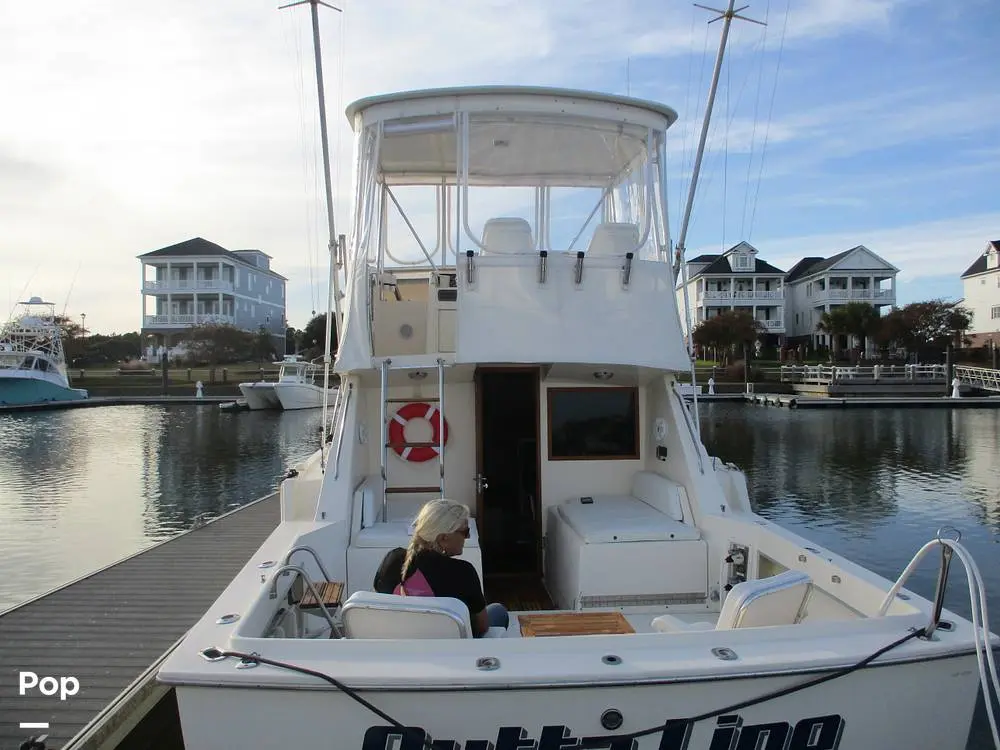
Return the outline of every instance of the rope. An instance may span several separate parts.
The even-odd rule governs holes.
[[[424,731],[413,727],[407,727],[368,701],[351,688],[325,673],[296,665],[266,658],[255,653],[249,654],[233,651],[224,651],[212,648],[201,652],[206,658],[215,659],[219,657],[233,657],[238,658],[247,663],[263,664],[280,668],[318,678],[332,685],[404,734],[423,734],[422,743],[428,750],[436,750],[431,740]]]

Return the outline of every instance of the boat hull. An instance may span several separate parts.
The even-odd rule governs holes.
[[[322,407],[325,390],[321,387],[307,383],[296,383],[280,382],[275,384],[275,392],[283,410],[294,410],[316,408]]]
[[[260,382],[253,383],[241,383],[239,386],[241,392],[247,403],[248,408],[252,410],[280,409],[282,408],[274,389],[274,383]]]
[[[21,377],[0,377],[0,406],[8,406],[27,405],[39,403],[74,401],[88,398],[89,394],[86,390],[65,387],[44,379]]]
[[[282,747],[333,747],[363,750],[423,750],[423,738],[433,738],[434,746],[451,750],[518,749],[553,750],[583,746],[613,750],[787,750],[823,749],[878,750],[894,747],[932,747],[936,750],[964,750],[979,687],[974,654],[869,668],[776,699],[692,723],[685,723],[638,738],[618,737],[686,717],[707,713],[816,677],[816,673],[637,685],[519,689],[508,688],[401,691],[361,691],[361,696],[416,733],[403,738],[401,732],[331,686],[316,680],[310,689],[248,689],[178,685],[176,691],[186,747],[210,750],[237,747],[248,750]],[[612,725],[610,710],[622,714],[620,729],[608,730],[601,723]],[[262,680],[275,671],[273,667],[260,666]]]

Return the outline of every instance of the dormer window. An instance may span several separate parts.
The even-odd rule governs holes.
[[[733,270],[748,271],[753,269],[753,260],[752,255],[740,253],[734,255],[731,257]]]
[[[998,266],[998,254],[996,249],[991,246],[986,255],[987,257],[987,269],[996,269]]]

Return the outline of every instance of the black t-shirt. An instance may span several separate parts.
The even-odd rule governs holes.
[[[475,629],[475,615],[484,610],[486,605],[478,573],[472,564],[467,561],[447,556],[431,550],[422,550],[416,554],[408,572],[408,576],[419,570],[427,581],[436,596],[457,598],[465,603],[468,608]],[[400,581],[406,550],[402,548],[396,548],[388,553],[376,574],[374,581],[374,590],[380,593],[392,594]]]

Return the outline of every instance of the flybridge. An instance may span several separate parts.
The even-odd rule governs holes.
[[[357,171],[354,226],[346,254],[347,308],[337,370],[371,369],[373,357],[448,354],[456,363],[479,361],[617,362],[637,366],[683,371],[690,365],[680,332],[669,259],[670,238],[663,173],[665,132],[677,117],[672,109],[642,100],[577,91],[531,87],[474,87],[413,92],[362,100],[347,110],[356,134]],[[641,329],[623,323],[640,318],[658,323]]]

